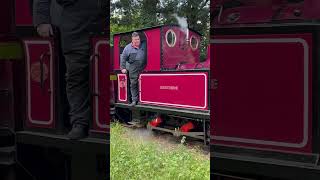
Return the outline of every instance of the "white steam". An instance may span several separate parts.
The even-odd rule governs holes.
[[[179,25],[181,29],[186,35],[186,38],[188,41],[189,37],[189,31],[188,27],[187,18],[181,17],[180,18],[177,14],[173,14],[173,15],[176,19],[177,20]]]

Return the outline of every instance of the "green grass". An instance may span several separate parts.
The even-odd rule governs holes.
[[[167,149],[159,146],[159,145],[149,141],[144,141],[140,139],[135,139],[135,137],[130,137],[126,134],[126,130],[120,125],[116,123],[111,125],[110,162],[110,177],[114,180],[163,180],[190,180],[188,179],[203,180],[210,179],[210,163],[209,159],[203,157],[199,151],[187,149],[184,145],[180,145],[176,148]]]

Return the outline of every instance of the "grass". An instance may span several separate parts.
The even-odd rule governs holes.
[[[206,159],[198,151],[188,149],[182,144],[176,148],[172,149],[161,148],[158,144],[149,141],[145,141],[126,134],[126,129],[117,123],[111,124],[110,163],[110,177],[114,180],[163,180],[190,180],[188,179],[203,180],[210,179],[210,161]]]

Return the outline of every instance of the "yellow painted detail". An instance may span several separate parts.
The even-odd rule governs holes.
[[[110,80],[113,81],[117,80],[117,76],[115,75],[110,75]]]
[[[17,42],[0,42],[0,60],[19,60],[23,58],[23,50],[21,44]]]

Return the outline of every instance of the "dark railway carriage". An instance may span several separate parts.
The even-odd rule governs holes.
[[[211,49],[213,55],[211,67],[212,77],[217,84],[212,90],[211,107],[212,116],[211,133],[211,151],[212,173],[246,174],[261,177],[291,179],[320,179],[319,155],[320,151],[319,134],[320,129],[319,122],[319,76],[320,24],[318,24],[320,3],[312,0],[284,1],[253,1],[249,0],[229,1],[214,1],[212,9],[214,18],[212,22]]]
[[[32,23],[32,0],[3,0],[0,7],[1,20],[0,33],[0,150],[0,172],[5,172],[9,179],[14,177],[27,179],[33,177],[37,179],[105,179],[109,154],[109,104],[109,68],[110,60],[108,36],[104,28],[90,27],[91,40],[90,79],[92,106],[92,120],[90,124],[90,134],[88,138],[78,141],[69,141],[66,136],[68,128],[68,106],[65,93],[65,67],[60,45],[58,31],[55,27],[54,37],[45,39],[38,37]],[[4,175],[0,173],[0,180]]]
[[[120,73],[120,58],[123,48],[131,42],[131,32],[123,33],[114,35],[114,54],[113,69],[117,76],[117,87],[115,88],[116,96],[116,107],[121,108],[128,108],[132,111],[132,118],[138,118],[147,122],[150,129],[160,130],[172,133],[176,135],[185,135],[197,138],[202,139],[206,142],[206,133],[209,127],[209,93],[208,95],[210,73],[209,68],[210,61],[208,56],[206,61],[200,63],[200,47],[201,35],[190,29],[183,29],[178,26],[172,25],[167,25],[138,30],[141,40],[146,43],[147,60],[146,67],[139,77],[139,104],[133,108],[129,107],[130,98],[129,84],[127,74]],[[157,112],[158,116],[154,117]],[[186,127],[193,127],[189,129]]]

